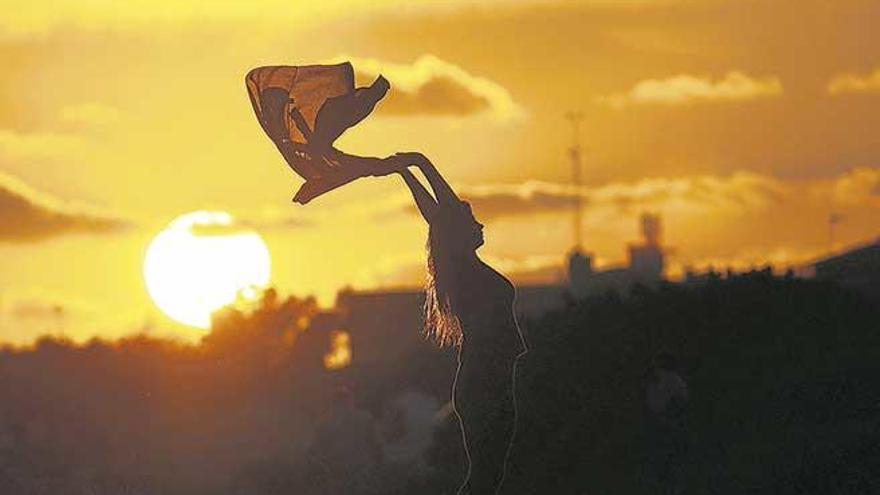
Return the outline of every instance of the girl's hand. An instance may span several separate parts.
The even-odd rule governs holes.
[[[400,173],[408,166],[407,161],[399,157],[398,153],[381,159],[377,159],[372,165],[371,170],[371,175],[377,177],[390,175],[394,173]]]
[[[416,166],[420,168],[424,167],[426,164],[430,164],[430,162],[425,155],[419,152],[399,152],[392,156],[406,163],[405,167],[412,165]]]

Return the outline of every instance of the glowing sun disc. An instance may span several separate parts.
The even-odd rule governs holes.
[[[198,328],[209,328],[211,313],[241,297],[257,293],[253,289],[267,286],[271,275],[269,251],[261,236],[252,230],[237,228],[229,213],[212,211],[197,211],[182,215],[174,220],[151,241],[146,252],[143,271],[147,291],[157,306],[167,315],[178,322]]]

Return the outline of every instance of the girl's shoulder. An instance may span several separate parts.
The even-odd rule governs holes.
[[[493,284],[496,286],[498,291],[503,293],[511,299],[515,296],[515,286],[510,280],[501,273],[489,265],[486,265],[493,280]]]

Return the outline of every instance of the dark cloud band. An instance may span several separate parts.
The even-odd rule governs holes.
[[[128,223],[120,219],[84,212],[34,191],[8,176],[0,175],[0,242],[24,242],[37,241],[69,233],[80,233],[103,234],[117,231],[126,227]]]

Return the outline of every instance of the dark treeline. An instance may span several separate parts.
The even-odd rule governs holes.
[[[345,494],[424,493],[427,487],[454,483],[442,480],[446,471],[433,469],[427,461],[436,423],[449,423],[442,403],[393,371],[381,373],[388,381],[371,379],[371,370],[327,369],[324,359],[332,349],[333,332],[319,326],[319,310],[313,299],[279,298],[271,289],[251,308],[227,308],[214,315],[211,331],[196,346],[142,335],[110,342],[97,339],[81,344],[47,336],[28,349],[6,348],[0,352],[0,492],[4,495],[72,495]],[[451,375],[450,369],[433,369],[440,376]]]
[[[253,311],[229,309],[217,315],[212,332],[198,345],[186,345],[145,337],[77,345],[57,339],[42,339],[33,349],[0,351],[0,494],[359,494],[452,493],[463,472],[461,438],[444,399],[413,386],[413,369],[443,378],[453,374],[452,360],[442,358],[429,368],[390,362],[386,371],[324,369],[323,356],[330,347],[330,334],[313,329],[317,308],[312,300],[279,299],[270,291]],[[505,493],[608,494],[652,493],[644,479],[649,426],[645,403],[646,367],[660,349],[676,353],[691,396],[686,412],[688,446],[680,475],[685,493],[739,494],[744,493],[880,493],[880,310],[874,305],[831,284],[753,273],[691,287],[676,285],[634,290],[628,297],[609,295],[569,303],[565,308],[525,323],[532,349],[519,368],[520,425]],[[413,355],[412,362],[430,362]]]

